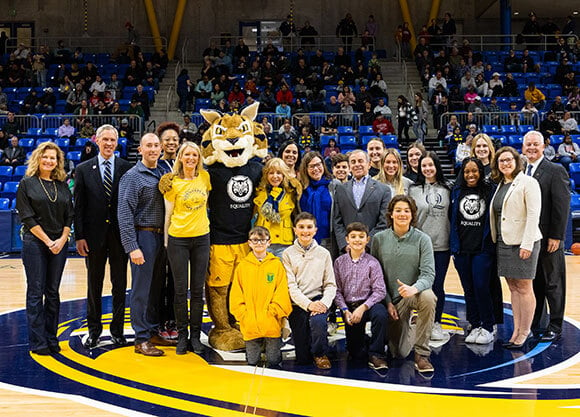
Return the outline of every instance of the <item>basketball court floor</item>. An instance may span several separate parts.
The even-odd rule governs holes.
[[[510,351],[501,347],[501,341],[511,334],[511,314],[508,289],[504,287],[505,324],[499,327],[496,342],[486,346],[464,344],[465,306],[456,272],[451,265],[447,279],[444,327],[451,334],[448,340],[433,346],[431,360],[436,370],[432,376],[424,377],[415,372],[413,359],[390,361],[388,370],[380,373],[368,368],[365,363],[347,362],[342,324],[330,340],[333,349],[331,370],[323,371],[311,366],[294,366],[291,341],[284,344],[284,371],[246,366],[243,352],[231,353],[208,349],[200,356],[190,353],[177,357],[174,348],[162,348],[166,354],[162,357],[146,357],[133,353],[133,346],[113,347],[108,338],[107,325],[111,318],[111,298],[105,297],[104,319],[105,331],[98,347],[90,351],[82,346],[87,334],[85,315],[86,275],[83,259],[69,258],[62,283],[59,337],[62,350],[59,355],[44,357],[30,354],[28,350],[25,311],[25,277],[20,259],[0,259],[1,294],[0,301],[0,409],[1,416],[109,416],[120,415],[143,416],[237,416],[244,415],[277,416],[469,416],[580,416],[580,257],[567,256],[568,276],[567,316],[561,339],[555,342],[533,342],[520,351]],[[127,339],[133,340],[127,308],[125,328]],[[206,314],[203,330],[207,333],[212,324]],[[111,294],[107,283],[104,294]]]

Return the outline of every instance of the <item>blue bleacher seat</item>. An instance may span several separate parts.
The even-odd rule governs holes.
[[[36,145],[37,147],[42,143],[50,141],[50,139],[45,137],[46,138],[40,138],[36,140]]]
[[[369,125],[361,125],[359,128],[359,132],[361,135],[366,134],[374,134],[373,127]]]
[[[392,134],[388,134],[390,135],[382,135],[381,138],[385,144],[386,148],[397,148],[397,150],[399,146],[397,136]]]
[[[490,134],[496,133],[499,131],[498,126],[494,125],[483,125],[482,130],[483,128],[483,133]]]
[[[571,163],[569,167],[570,176],[574,181],[576,185],[576,191],[578,191],[578,187],[580,187],[580,163]]]
[[[0,198],[4,198],[13,199],[16,197],[16,193],[19,185],[19,182],[14,181],[10,181],[5,183],[2,191],[0,194]]]
[[[563,141],[564,135],[551,135],[550,137],[550,141],[551,145],[557,149],[557,148]]]
[[[572,194],[571,197],[570,209],[573,214],[574,217],[579,217],[580,219],[580,194]]]
[[[373,139],[377,138],[377,136],[373,134],[371,135],[366,135],[361,137],[361,145],[366,148],[367,144],[369,143],[371,139]]]
[[[528,132],[529,131],[534,130],[534,126],[532,125],[520,125],[518,129],[518,132],[522,134],[524,134]]]
[[[27,152],[31,151],[34,147],[35,142],[34,139],[30,138],[23,138],[19,140],[19,145]]]
[[[339,146],[343,152],[345,151],[352,150],[357,148],[357,141],[355,136],[353,135],[344,135],[339,137]]]
[[[71,151],[66,154],[67,159],[68,159],[74,163],[75,165],[76,166],[80,161],[81,156],[81,152],[79,151]]]
[[[332,139],[336,141],[336,137],[333,135],[321,135],[320,138],[320,144],[322,148],[327,147],[329,143],[330,140]]]
[[[45,134],[50,136],[54,136],[54,137],[58,136],[58,128],[46,128],[45,130]]]
[[[337,131],[338,135],[352,135],[353,131],[353,130],[352,126],[338,126]]]
[[[573,134],[575,135],[570,135],[571,137],[573,142],[580,146],[580,134]]]
[[[503,133],[517,133],[517,126],[513,125],[503,125],[502,127],[501,125],[500,132]]]
[[[17,199],[15,198],[11,200],[10,209],[12,210],[16,210],[16,207]]]
[[[55,141],[56,144],[60,147],[63,152],[68,152],[70,141],[68,138],[57,138]]]
[[[9,210],[10,208],[10,199],[6,198],[0,198],[0,210]]]
[[[77,138],[75,142],[75,143],[73,151],[74,150],[81,151],[84,146],[86,142],[90,140],[89,138]]]
[[[491,135],[491,137],[500,141],[502,146],[506,146],[508,143],[507,137],[504,135]]]
[[[118,144],[121,148],[121,152],[120,153],[122,157],[126,157],[127,155],[127,138],[125,137],[121,137],[119,138],[118,139]]]
[[[211,108],[211,100],[209,99],[203,99],[199,98],[195,100],[195,110],[198,111],[201,109],[204,109]]]
[[[12,177],[12,181],[20,181],[24,176],[26,172],[27,166],[25,165],[18,165],[20,166],[16,166],[13,172]]]
[[[42,128],[29,128],[27,132],[27,136],[34,137],[40,137],[43,135],[43,131]]]
[[[12,180],[13,171],[13,167],[11,166],[0,166],[0,182],[3,183],[7,182]]]
[[[514,148],[519,151],[521,151],[522,146],[523,142],[523,137],[519,135],[510,135],[508,138],[508,145]]]

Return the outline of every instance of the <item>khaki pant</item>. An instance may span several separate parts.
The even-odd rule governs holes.
[[[396,321],[390,320],[388,332],[389,348],[394,357],[406,358],[414,347],[416,353],[425,356],[430,356],[430,351],[429,342],[434,321],[434,317],[437,298],[431,289],[423,291],[412,297],[408,298],[403,298],[395,305],[400,319]],[[410,325],[410,319],[413,309],[417,309],[417,317],[416,324]]]

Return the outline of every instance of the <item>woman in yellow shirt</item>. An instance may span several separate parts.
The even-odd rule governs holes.
[[[188,349],[196,353],[202,353],[204,348],[200,340],[203,310],[203,290],[208,265],[210,245],[209,230],[209,221],[207,213],[207,200],[211,186],[209,174],[203,168],[200,148],[194,142],[184,142],[178,152],[172,173],[165,174],[161,179],[159,187],[165,198],[165,239],[169,260],[174,276],[174,306],[178,336],[178,341],[176,351],[178,355],[185,354]],[[188,322],[187,299],[189,265],[191,269],[190,286],[190,316]],[[190,331],[188,336],[188,323]]]
[[[299,210],[297,203],[300,197],[302,190],[300,182],[291,176],[291,171],[281,158],[272,158],[266,164],[263,170],[261,182],[257,188],[254,200],[255,210],[257,217],[255,225],[265,227],[270,231],[271,239],[271,244],[268,250],[276,256],[281,257],[283,251],[289,246],[293,244],[294,237],[292,219],[294,212]]]

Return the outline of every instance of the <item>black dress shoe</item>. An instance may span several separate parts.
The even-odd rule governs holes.
[[[47,356],[51,354],[51,352],[49,348],[42,348],[40,349],[32,350],[32,353],[43,356]]]
[[[545,342],[550,342],[558,340],[561,336],[561,334],[560,332],[548,331],[544,333],[540,339],[540,341]]]
[[[127,345],[127,341],[125,337],[123,336],[111,336],[111,341],[114,345],[119,346],[123,346]]]
[[[502,343],[502,347],[506,348],[510,348],[513,344],[513,342],[509,341],[507,342]]]
[[[508,349],[514,350],[516,349],[520,349],[529,341],[533,338],[533,332],[530,331],[525,340],[521,343],[520,344],[514,343],[508,346],[505,347]]]
[[[84,347],[87,349],[92,349],[96,347],[98,345],[99,339],[98,337],[89,336],[86,341],[85,340]]]
[[[49,346],[49,351],[50,349],[51,354],[56,354],[60,352],[61,351],[61,347],[59,345],[55,345],[53,346]]]

